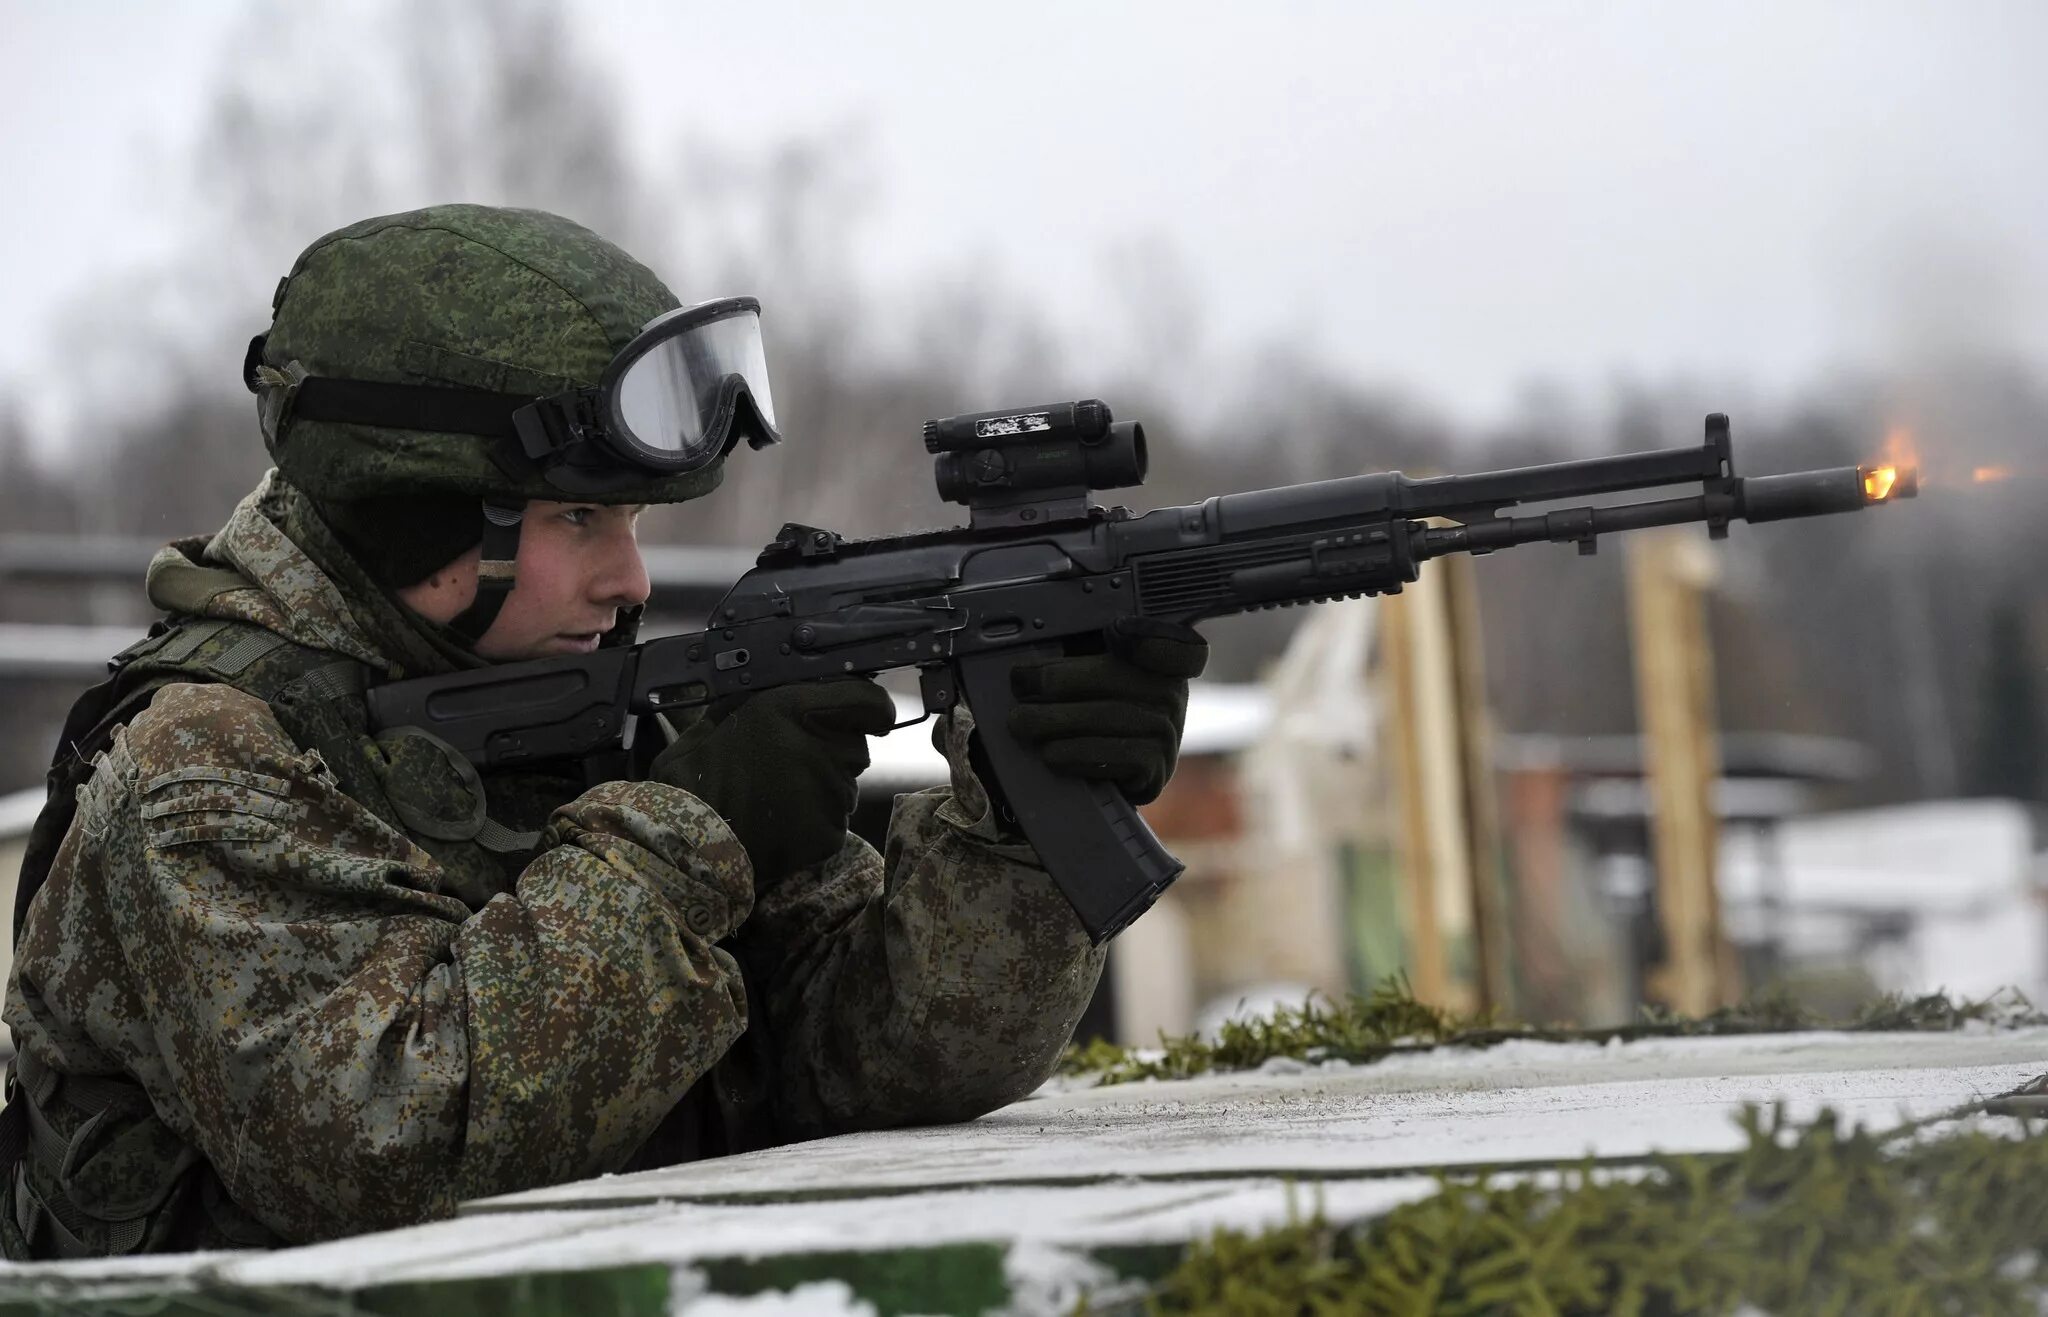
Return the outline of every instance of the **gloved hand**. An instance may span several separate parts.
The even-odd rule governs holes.
[[[1126,618],[1108,631],[1106,653],[1022,662],[1011,670],[1012,692],[1020,702],[1009,717],[1009,730],[1018,741],[1036,750],[1054,771],[1115,783],[1134,805],[1156,800],[1173,771],[1185,719],[1189,679],[1201,675],[1208,658],[1208,643],[1191,627],[1153,619]]]
[[[713,807],[732,829],[753,863],[756,892],[764,891],[791,873],[831,857],[841,845],[857,798],[856,778],[870,763],[865,737],[885,732],[896,722],[894,701],[880,686],[865,678],[835,678],[716,699],[652,760],[650,779],[687,790]]]

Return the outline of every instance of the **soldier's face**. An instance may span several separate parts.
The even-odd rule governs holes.
[[[634,534],[639,506],[608,506],[535,500],[528,503],[522,524],[515,585],[492,625],[474,646],[479,655],[500,662],[595,651],[603,634],[615,626],[618,610],[645,603],[650,587]],[[400,598],[421,615],[442,623],[453,619],[474,599],[480,549],[473,549],[423,582],[400,591]]]

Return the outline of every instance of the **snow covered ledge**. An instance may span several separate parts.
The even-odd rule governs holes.
[[[52,1264],[0,1269],[0,1313],[61,1295],[67,1311],[93,1311],[121,1296],[194,1292],[261,1312],[346,1293],[362,1312],[437,1314],[468,1311],[755,1312],[1068,1311],[1078,1284],[1110,1276],[1104,1260],[1165,1259],[1219,1227],[1262,1228],[1317,1204],[1334,1222],[1375,1216],[1436,1191],[1435,1171],[1456,1167],[1536,1173],[1589,1156],[1623,1167],[1652,1152],[1719,1152],[1743,1142],[1732,1116],[1746,1103],[1785,1102],[1794,1118],[1828,1107],[1879,1129],[2010,1090],[2048,1071],[2048,1028],[1938,1034],[1809,1033],[1595,1045],[1512,1042],[1484,1051],[1445,1050],[1358,1066],[1271,1063],[1264,1071],[1096,1088],[1050,1086],[1038,1095],[964,1125],[857,1135],[475,1202],[456,1220],[275,1253],[150,1259],[118,1264]],[[800,1306],[737,1307],[729,1296],[772,1293]]]

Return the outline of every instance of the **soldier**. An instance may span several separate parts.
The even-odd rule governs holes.
[[[372,683],[630,642],[648,585],[633,538],[639,508],[709,494],[731,447],[777,440],[754,305],[739,299],[684,311],[652,272],[594,233],[542,212],[450,205],[355,223],[312,244],[277,289],[272,323],[245,363],[274,469],[213,537],[172,543],[151,563],[146,589],[167,618],[72,712],[25,869],[6,1015],[18,1048],[0,1126],[0,1246],[15,1259],[282,1245],[447,1217],[463,1199],[860,1129],[967,1119],[1024,1096],[1046,1078],[1096,984],[1103,960],[1028,847],[1004,827],[974,766],[972,713],[960,709],[934,729],[952,784],[898,799],[882,855],[845,830],[866,741],[894,721],[892,701],[870,681],[841,678],[713,705],[655,758],[649,780],[600,783],[542,768],[479,775],[444,744],[412,729],[369,736],[362,690]],[[1187,690],[1207,651],[1193,631],[1170,629],[1021,672],[1016,727],[1056,768],[1116,781],[1142,803],[1172,772]]]

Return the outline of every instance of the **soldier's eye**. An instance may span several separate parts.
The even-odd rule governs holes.
[[[560,516],[571,524],[580,527],[587,526],[598,509],[591,507],[574,507],[562,510]]]

